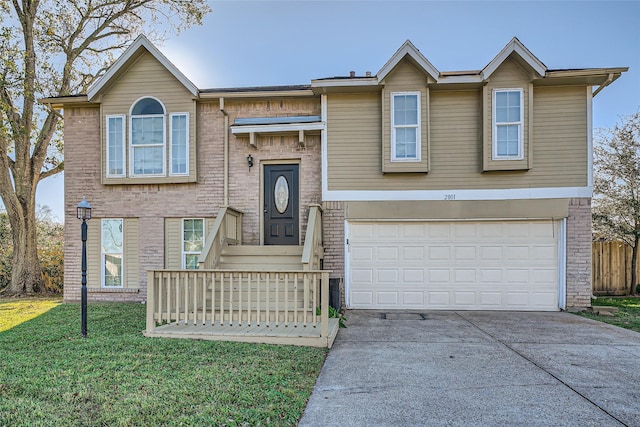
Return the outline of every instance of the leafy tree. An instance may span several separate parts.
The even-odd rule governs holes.
[[[61,129],[61,114],[37,103],[37,98],[85,93],[89,86],[113,61],[114,55],[125,47],[127,42],[142,32],[150,33],[151,38],[159,39],[169,30],[179,31],[195,24],[200,25],[204,16],[210,9],[205,0],[0,0],[0,196],[4,203],[12,231],[13,247],[12,278],[7,292],[13,294],[31,293],[42,289],[43,281],[37,253],[35,198],[37,185],[42,180],[63,171]]]
[[[42,272],[43,281],[42,290],[51,293],[61,293],[63,289],[64,263],[64,225],[54,221],[50,209],[46,206],[39,206],[36,213],[39,265]],[[11,282],[13,247],[11,229],[6,211],[0,211],[0,289],[6,288]]]
[[[605,130],[598,136],[594,150],[594,166],[595,172],[594,179],[593,222],[595,237],[600,238],[623,241],[633,249],[632,253],[631,282],[629,286],[629,294],[635,294],[637,290],[636,266],[640,239],[640,112],[633,115],[624,117],[613,129]]]

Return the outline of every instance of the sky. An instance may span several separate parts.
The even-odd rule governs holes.
[[[593,128],[611,128],[624,116],[640,111],[640,0],[622,1],[361,1],[270,1],[227,0],[210,2],[213,12],[205,17],[203,25],[169,36],[158,48],[200,89],[212,88],[306,84],[317,78],[348,75],[351,70],[362,76],[369,70],[374,75],[408,38],[439,71],[479,70],[486,66],[515,35],[548,69],[629,67],[629,71],[593,98]],[[56,219],[63,220],[63,175],[46,179],[39,186],[36,203],[50,207]]]

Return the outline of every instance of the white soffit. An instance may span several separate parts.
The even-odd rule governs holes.
[[[489,78],[504,61],[514,52],[518,54],[540,77],[544,77],[547,69],[545,65],[534,55],[515,37],[514,37],[482,71],[483,80]]]
[[[425,56],[421,54],[419,50],[412,44],[410,40],[406,40],[404,43],[378,72],[376,76],[378,81],[382,81],[395,67],[404,57],[408,55],[428,74],[437,82],[440,72],[427,60]]]
[[[136,39],[125,51],[109,68],[106,73],[97,80],[89,89],[87,93],[88,99],[91,102],[95,97],[108,82],[117,75],[118,71],[142,48],[146,49],[157,60],[196,98],[199,92],[198,88],[176,67],[143,35],[139,35]]]

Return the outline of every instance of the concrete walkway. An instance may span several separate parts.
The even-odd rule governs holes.
[[[322,370],[299,426],[454,426],[459,425],[492,426],[640,426],[640,334],[566,313],[484,312],[425,312],[419,313],[354,311],[346,313],[348,329],[341,329]]]

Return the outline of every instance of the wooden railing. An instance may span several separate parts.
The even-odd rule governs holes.
[[[303,270],[318,270],[322,269],[321,260],[323,259],[324,253],[322,238],[323,234],[322,225],[322,208],[318,205],[310,205],[310,207],[304,244],[302,258]]]
[[[219,211],[213,227],[211,231],[207,236],[203,250],[198,260],[200,269],[213,269],[217,267],[222,249],[226,245],[240,245],[242,242],[242,220],[243,212],[230,207],[222,207]]]
[[[174,323],[214,328],[223,327],[263,326],[268,327],[307,327],[318,328],[319,336],[324,337],[328,336],[329,272],[316,270],[275,272],[222,270],[159,270],[148,272],[146,331],[151,332],[158,326]],[[320,306],[320,314],[315,310]]]

